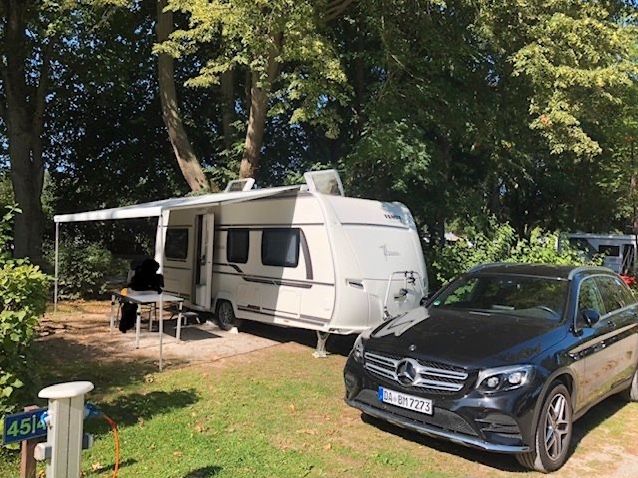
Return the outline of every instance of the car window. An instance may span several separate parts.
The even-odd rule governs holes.
[[[620,309],[631,304],[627,299],[624,289],[624,287],[620,280],[611,276],[607,276],[603,277],[595,277],[594,279],[600,292],[607,313]]]
[[[605,306],[603,301],[596,286],[596,283],[593,278],[583,280],[580,287],[578,299],[578,312],[582,311],[586,309],[596,310],[600,315],[604,315],[606,312]]]
[[[449,306],[455,304],[459,304],[467,303],[471,301],[471,297],[477,285],[478,279],[472,278],[466,281],[460,286],[458,288],[454,288],[445,299],[444,302],[440,302],[436,305],[444,304]]]
[[[636,298],[633,291],[625,284],[623,283],[622,285],[623,295],[625,302],[626,305],[632,304],[636,303]]]
[[[562,317],[567,290],[567,282],[550,278],[523,276],[518,276],[513,274],[501,275],[486,274],[467,277],[452,284],[438,296],[431,306],[437,308],[471,309],[531,317],[558,319]]]

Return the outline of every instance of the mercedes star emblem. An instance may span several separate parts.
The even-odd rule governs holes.
[[[397,364],[396,373],[398,381],[404,385],[410,385],[414,383],[417,378],[417,371],[418,363],[411,359],[403,359]]]

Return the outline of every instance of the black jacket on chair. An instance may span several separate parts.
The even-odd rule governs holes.
[[[147,258],[135,269],[135,273],[127,287],[134,291],[154,291],[161,293],[164,285],[163,276],[157,273],[159,265],[154,259]],[[119,326],[119,330],[124,333],[135,326],[137,309],[137,304],[122,303],[121,318]]]

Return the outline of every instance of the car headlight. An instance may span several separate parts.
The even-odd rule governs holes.
[[[523,386],[531,381],[534,369],[531,365],[520,365],[495,368],[483,370],[479,374],[476,388],[480,391],[488,393],[492,392],[509,391]]]
[[[362,363],[364,356],[364,346],[363,341],[369,338],[371,333],[373,329],[368,329],[361,333],[356,339],[351,353],[356,362]]]

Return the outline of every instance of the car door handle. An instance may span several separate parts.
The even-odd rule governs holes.
[[[598,352],[606,348],[606,343],[602,342],[597,344],[592,348],[593,352]]]

